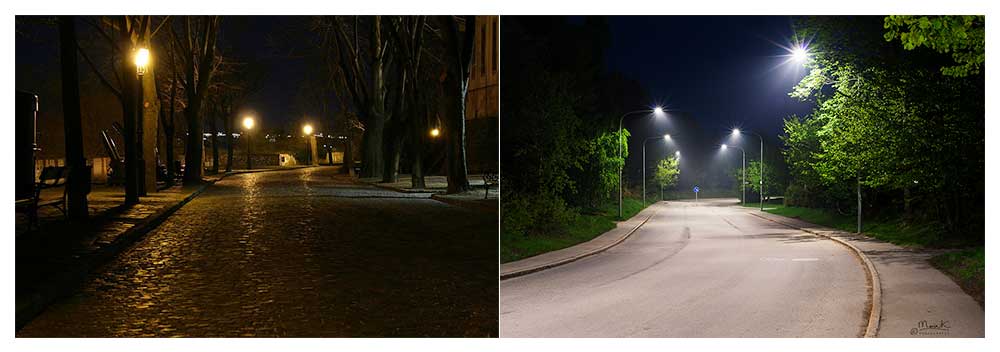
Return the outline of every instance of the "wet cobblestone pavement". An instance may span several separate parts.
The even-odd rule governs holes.
[[[333,168],[311,168],[298,170],[235,175],[219,182],[182,208],[132,248],[101,269],[79,293],[52,306],[17,333],[18,337],[49,336],[117,337],[122,336],[274,337],[381,336],[497,336],[497,215],[471,211],[430,200],[424,194],[401,194],[350,183],[347,179],[335,178]]]

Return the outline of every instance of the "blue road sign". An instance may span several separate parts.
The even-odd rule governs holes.
[[[694,192],[697,193],[698,193],[700,189],[699,188],[698,186],[695,186],[693,189]]]

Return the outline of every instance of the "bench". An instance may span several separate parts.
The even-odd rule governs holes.
[[[69,168],[62,166],[48,166],[43,169],[35,186],[33,196],[28,205],[29,227],[33,225],[37,227],[38,223],[38,211],[41,207],[50,206],[59,210],[66,216],[66,200],[67,194],[65,186],[69,172]],[[64,187],[61,198],[45,199],[41,199],[41,192],[46,189],[56,188],[57,187]]]
[[[499,173],[483,173],[482,176],[484,183],[484,199],[488,199],[489,189],[492,185],[499,185]]]

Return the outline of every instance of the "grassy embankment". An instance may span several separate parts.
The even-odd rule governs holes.
[[[981,245],[970,247],[965,243],[943,240],[952,237],[944,235],[939,227],[926,224],[909,224],[897,218],[887,219],[863,219],[863,233],[874,238],[906,247],[925,248],[962,248],[958,250],[930,258],[931,264],[954,279],[963,289],[980,303],[984,301],[985,265],[985,248]],[[856,231],[856,217],[813,208],[793,207],[776,204],[765,204],[765,210],[773,214],[800,219],[812,223],[851,232]],[[759,207],[759,203],[748,203],[746,207]]]
[[[617,203],[609,203],[589,213],[580,214],[559,230],[543,235],[524,236],[519,234],[512,234],[501,230],[501,262],[505,263],[564,248],[590,240],[614,228],[618,213]],[[624,219],[629,219],[644,208],[641,199],[624,198],[622,209]],[[650,204],[654,201],[647,199]]]

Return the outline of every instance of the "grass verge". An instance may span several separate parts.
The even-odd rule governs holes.
[[[876,219],[863,219],[863,231],[865,235],[881,240],[906,247],[943,247],[947,248],[966,247],[968,243],[945,241],[942,228],[931,224],[909,224],[897,218],[891,219]],[[969,249],[964,249],[935,256],[929,260],[932,265],[951,277],[962,289],[982,305],[984,301],[985,271],[985,249],[981,244]],[[813,208],[791,207],[778,204],[765,204],[765,211],[778,215],[795,218],[812,223],[854,233],[857,229],[855,217]],[[747,203],[747,207],[759,208],[759,203]]]
[[[572,246],[592,239],[616,227],[618,207],[616,202],[579,214],[572,220],[560,229],[549,234],[524,236],[519,234],[512,234],[501,230],[501,264]],[[622,208],[623,218],[627,219],[632,217],[644,208],[641,199],[631,198],[624,198]]]
[[[948,275],[961,286],[964,291],[975,299],[982,306],[984,306],[985,293],[984,289],[985,279],[985,248],[981,246],[974,249],[958,251],[935,256],[929,260],[932,265]]]

